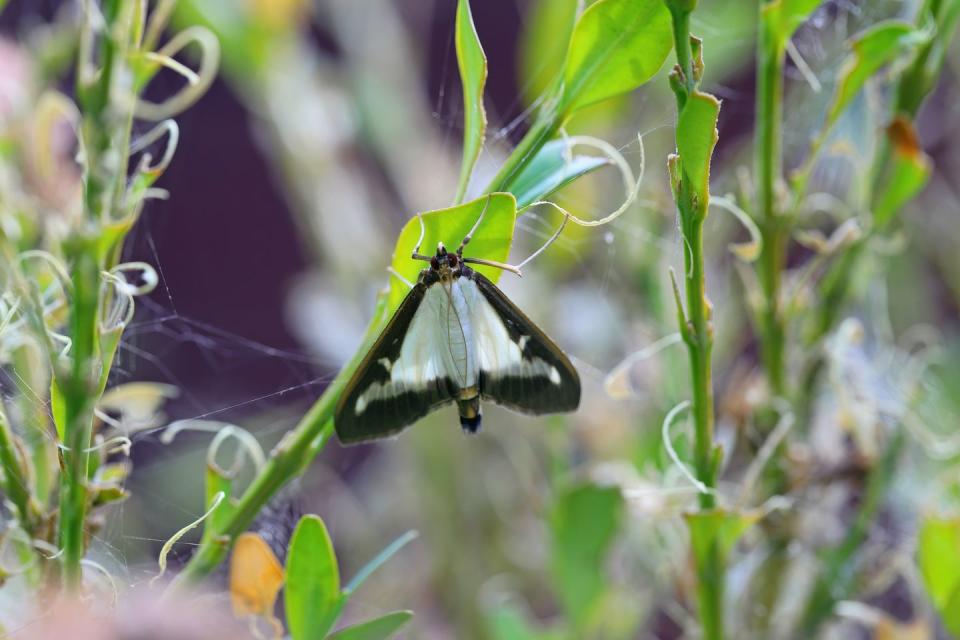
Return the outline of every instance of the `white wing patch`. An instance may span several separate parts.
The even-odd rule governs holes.
[[[523,357],[523,349],[531,338],[527,335],[520,336],[519,342],[513,342],[503,321],[494,308],[480,292],[476,284],[470,280],[462,279],[466,301],[472,302],[471,315],[473,330],[476,334],[479,369],[494,378],[513,377],[547,377],[552,384],[559,386],[562,378],[556,367],[537,357],[527,359]]]
[[[470,303],[466,300],[461,283],[469,282],[475,295],[479,295],[474,284],[462,278],[456,280],[446,289],[442,283],[434,284],[425,291],[423,299],[410,323],[397,359],[391,363],[384,358],[379,362],[390,375],[391,380],[371,385],[356,399],[355,412],[360,415],[372,401],[390,398],[409,391],[418,392],[448,379],[461,389],[472,386],[477,383],[476,346],[470,319]]]
[[[561,385],[561,375],[557,368],[540,358],[523,358],[523,350],[531,337],[523,334],[517,343],[512,340],[504,323],[494,308],[482,294],[474,281],[461,277],[446,286],[440,282],[430,286],[410,323],[397,359],[392,362],[383,357],[379,362],[390,375],[389,381],[372,384],[357,398],[354,409],[357,415],[362,414],[371,402],[388,399],[409,392],[419,392],[449,380],[454,386],[453,392],[478,385],[480,371],[493,378],[514,377],[545,377],[554,385]]]

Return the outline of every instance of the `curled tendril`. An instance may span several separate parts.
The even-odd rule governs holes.
[[[149,581],[152,586],[165,575],[167,564],[167,557],[174,544],[187,533],[201,524],[211,515],[226,497],[225,492],[219,491],[212,498],[211,505],[205,513],[195,520],[182,528],[172,535],[164,544],[161,549],[158,559],[159,572]]]
[[[123,263],[113,268],[110,273],[117,276],[124,276],[123,281],[124,290],[133,296],[145,295],[151,293],[159,283],[159,279],[156,270],[148,263],[138,261],[134,262]],[[139,272],[144,284],[138,285],[131,285],[124,275],[131,272]]]
[[[671,427],[681,413],[690,409],[691,405],[690,401],[686,400],[678,404],[671,409],[664,418],[662,425],[662,438],[669,457],[681,472],[686,479],[695,487],[698,493],[715,495],[716,491],[697,479],[687,466],[681,460],[673,445],[670,433]]]
[[[83,449],[83,453],[91,453],[101,451],[108,456],[114,453],[120,452],[125,456],[129,457],[132,444],[131,438],[125,436],[116,436],[100,442],[96,445]],[[56,446],[62,451],[69,452],[71,448],[59,442]],[[102,418],[103,414],[95,410],[96,415]]]
[[[523,208],[519,213],[536,206],[543,205],[551,206],[571,221],[581,226],[590,227],[602,226],[613,221],[625,212],[635,201],[645,173],[645,153],[642,135],[638,135],[640,162],[639,172],[636,179],[629,164],[623,156],[614,146],[603,140],[588,136],[574,136],[566,138],[571,149],[576,146],[586,146],[594,148],[604,153],[620,171],[623,180],[625,191],[625,200],[618,209],[599,219],[593,220],[585,220],[571,213],[563,207],[551,201],[536,201]]]
[[[144,152],[137,167],[138,172],[155,178],[164,173],[172,160],[178,145],[179,137],[179,129],[175,121],[171,119],[166,119],[155,126],[149,131],[131,144],[129,152],[132,155],[144,150],[166,135],[167,141],[159,161],[152,165],[153,155],[148,152]]]
[[[142,262],[131,262],[119,265],[109,272],[102,272],[102,287],[100,321],[101,331],[108,332],[127,326],[132,319],[135,310],[134,297],[149,293],[155,288],[159,281],[156,271],[149,264]],[[130,272],[139,272],[144,283],[139,285],[131,284],[125,275]],[[115,293],[116,297],[106,295],[111,286]]]
[[[731,213],[749,233],[751,240],[746,243],[730,243],[727,248],[740,259],[746,262],[754,262],[762,252],[763,242],[761,233],[755,222],[729,197],[710,196],[710,206],[716,206]]]
[[[171,97],[159,104],[136,97],[134,113],[137,117],[148,120],[160,121],[176,115],[189,107],[204,94],[214,80],[219,63],[220,50],[218,40],[212,32],[203,27],[194,26],[181,31],[155,53],[148,54],[149,59],[184,76],[187,80],[187,85]],[[172,58],[189,45],[195,43],[201,51],[199,67],[196,72],[190,71]]]
[[[52,139],[55,127],[62,122],[68,123],[78,144],[82,144],[79,127],[82,117],[78,108],[68,97],[58,91],[48,91],[41,95],[36,108],[36,115],[34,129],[36,138],[33,151],[36,155],[37,167],[40,178],[47,181],[54,175],[55,169]]]
[[[180,420],[170,424],[161,435],[160,440],[163,444],[169,444],[181,431],[196,431],[212,433],[216,434],[208,449],[207,456],[207,465],[225,477],[235,477],[244,461],[244,457],[248,456],[258,471],[265,463],[265,456],[262,449],[256,439],[247,431],[232,424],[215,421],[195,420]],[[220,449],[229,438],[235,438],[240,445],[235,456],[234,461],[229,469],[224,469],[215,461]]]

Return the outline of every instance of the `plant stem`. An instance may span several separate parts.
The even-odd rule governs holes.
[[[762,355],[771,395],[781,398],[785,392],[785,369],[784,352],[785,331],[780,302],[781,277],[786,260],[786,241],[784,221],[777,210],[776,189],[782,177],[782,158],[783,82],[785,50],[777,44],[776,37],[765,25],[762,15],[764,3],[760,3],[760,33],[758,45],[755,140],[756,199],[757,215],[763,242],[758,268],[763,297],[763,307],[760,311],[760,331]]]
[[[91,81],[85,52],[81,51],[77,75],[77,94],[83,115],[81,130],[85,157],[84,194],[84,221],[64,243],[64,254],[70,267],[71,283],[70,337],[71,341],[69,366],[59,362],[55,370],[55,384],[62,396],[63,412],[64,467],[60,485],[59,538],[62,549],[63,584],[69,590],[78,590],[82,577],[81,563],[86,547],[84,527],[88,502],[88,475],[94,408],[98,398],[98,383],[103,365],[99,357],[99,333],[100,281],[101,271],[107,267],[98,255],[98,236],[94,231],[111,213],[113,190],[118,181],[114,159],[116,154],[126,157],[126,148],[118,149],[114,143],[118,128],[114,123],[115,109],[111,99],[115,72],[124,64],[123,52],[117,45],[126,41],[131,20],[122,17],[124,6],[119,0],[105,0],[102,4],[104,30],[99,42],[101,68]],[[96,9],[88,2],[84,9],[89,17]],[[126,5],[127,15],[132,5]]]
[[[171,590],[196,585],[209,575],[224,559],[234,540],[250,526],[263,506],[288,482],[301,474],[326,444],[333,432],[333,418],[337,402],[346,383],[352,376],[373,340],[379,333],[385,323],[383,311],[385,302],[384,296],[367,330],[362,344],[352,360],[344,366],[331,384],[298,423],[272,451],[268,460],[247,488],[229,517],[216,529],[204,536],[210,542],[203,542],[198,550],[177,576],[171,586]]]
[[[61,367],[55,378],[63,397],[64,469],[61,478],[60,516],[59,521],[64,585],[71,590],[79,589],[81,578],[81,562],[85,548],[84,525],[88,500],[87,481],[93,410],[96,401],[95,388],[95,366],[97,355],[97,317],[99,300],[100,274],[92,242],[75,240],[68,249],[68,257],[73,260],[70,334],[72,339],[71,350],[72,355],[69,368]]]
[[[680,310],[681,332],[688,350],[692,387],[692,412],[695,426],[694,465],[698,480],[710,489],[714,489],[720,453],[713,440],[714,415],[711,364],[713,339],[712,308],[706,294],[703,243],[703,227],[709,204],[706,198],[700,201],[688,176],[684,171],[682,155],[678,160],[680,180],[674,193],[686,249],[684,253],[686,316]],[[715,539],[702,561],[697,563],[698,604],[704,637],[708,640],[723,640],[723,601],[725,570],[720,545]],[[669,0],[665,3],[671,11],[677,66],[670,80],[676,97],[678,115],[682,113],[689,99],[698,90],[699,80],[692,51],[689,20],[696,3],[690,0]],[[699,504],[702,511],[712,510],[716,506],[713,491],[699,493]]]

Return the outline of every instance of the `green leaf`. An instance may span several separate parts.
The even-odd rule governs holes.
[[[821,0],[774,0],[763,5],[761,13],[764,26],[774,37],[774,42],[779,50],[784,50],[786,44],[795,32],[809,17],[817,7],[821,4]]]
[[[286,566],[287,580],[284,597],[288,625],[292,640],[321,640],[331,629],[343,605],[340,590],[339,570],[332,543],[322,520],[317,515],[307,515],[300,520],[293,534],[288,551]]]
[[[884,21],[858,35],[852,43],[853,52],[844,63],[839,73],[837,86],[830,106],[827,111],[824,132],[831,127],[860,91],[868,79],[886,65],[911,52],[913,48],[925,42],[930,35],[919,31],[908,23],[897,21]]]
[[[396,611],[366,622],[344,628],[329,636],[327,640],[385,640],[389,638],[413,618],[413,611]]]
[[[520,86],[524,87],[524,96],[529,105],[543,95],[559,77],[567,51],[577,16],[578,0],[537,0],[528,12],[526,22],[526,30],[522,38],[521,50],[520,73],[521,79]]]
[[[584,155],[569,155],[569,143],[562,138],[551,141],[544,145],[538,153],[514,180],[511,186],[512,193],[516,196],[518,209],[522,209],[533,202],[540,200],[559,190],[576,179],[601,167],[612,164],[608,158],[604,157]]]
[[[606,588],[607,581],[604,570],[604,561],[622,521],[624,509],[623,498],[618,488],[584,484],[569,489],[562,494],[550,517],[550,525],[552,534],[551,567],[564,608],[576,626],[581,627],[589,620],[592,609],[598,603]]]
[[[55,374],[51,379],[50,390],[50,407],[51,417],[55,426],[59,442],[64,442],[66,419],[66,410],[64,393]]]
[[[689,528],[692,547],[697,566],[702,567],[708,565],[709,555],[714,544],[719,544],[721,557],[725,558],[743,533],[759,520],[759,515],[754,512],[732,512],[721,509],[712,510],[686,514],[685,518]]]
[[[454,207],[423,213],[424,232],[421,253],[432,255],[440,241],[451,250],[455,250],[483,213],[483,219],[464,254],[504,263],[508,258],[513,237],[516,214],[516,199],[510,193],[493,193]],[[415,282],[421,270],[426,267],[425,263],[411,259],[411,254],[421,234],[421,226],[417,217],[413,217],[405,225],[398,238],[392,261],[394,271],[410,282]],[[391,313],[397,308],[409,290],[405,283],[394,276],[391,280],[388,309]],[[495,282],[500,278],[502,270],[478,265],[475,269]]]
[[[456,31],[455,40],[458,63],[463,88],[464,110],[464,136],[462,165],[455,199],[457,203],[462,202],[467,190],[473,168],[483,145],[486,126],[486,118],[483,102],[484,87],[487,74],[487,61],[479,40],[473,21],[468,0],[459,0],[456,19]]]
[[[934,605],[943,614],[960,585],[960,518],[947,518],[928,516],[922,520],[918,537],[918,563],[927,590]],[[955,610],[960,617],[960,610]]]
[[[349,595],[355,591],[367,578],[384,564],[400,550],[419,535],[416,531],[408,531],[385,548],[376,556],[363,567],[358,572],[348,584],[344,590],[345,594]]]
[[[926,184],[932,171],[932,162],[919,146],[916,134],[911,123],[903,118],[897,118],[888,128],[888,134],[893,146],[891,168],[875,201],[873,215],[878,227],[883,227],[893,219],[901,207],[919,193]]]
[[[670,14],[662,0],[600,0],[584,11],[574,28],[565,68],[565,84],[560,106],[560,113],[566,115],[596,102],[632,91],[652,78],[662,66],[672,48],[672,31]]]
[[[718,139],[716,127],[721,103],[711,95],[696,91],[687,101],[679,117],[677,127],[677,147],[681,162],[683,179],[689,182],[688,186],[697,197],[699,210],[705,215],[709,199],[710,164],[713,151]]]

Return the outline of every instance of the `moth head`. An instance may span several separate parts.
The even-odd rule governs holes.
[[[451,269],[456,268],[459,263],[459,257],[454,253],[448,252],[443,243],[439,241],[436,254],[430,261],[431,267],[434,271],[439,271],[443,266]]]

